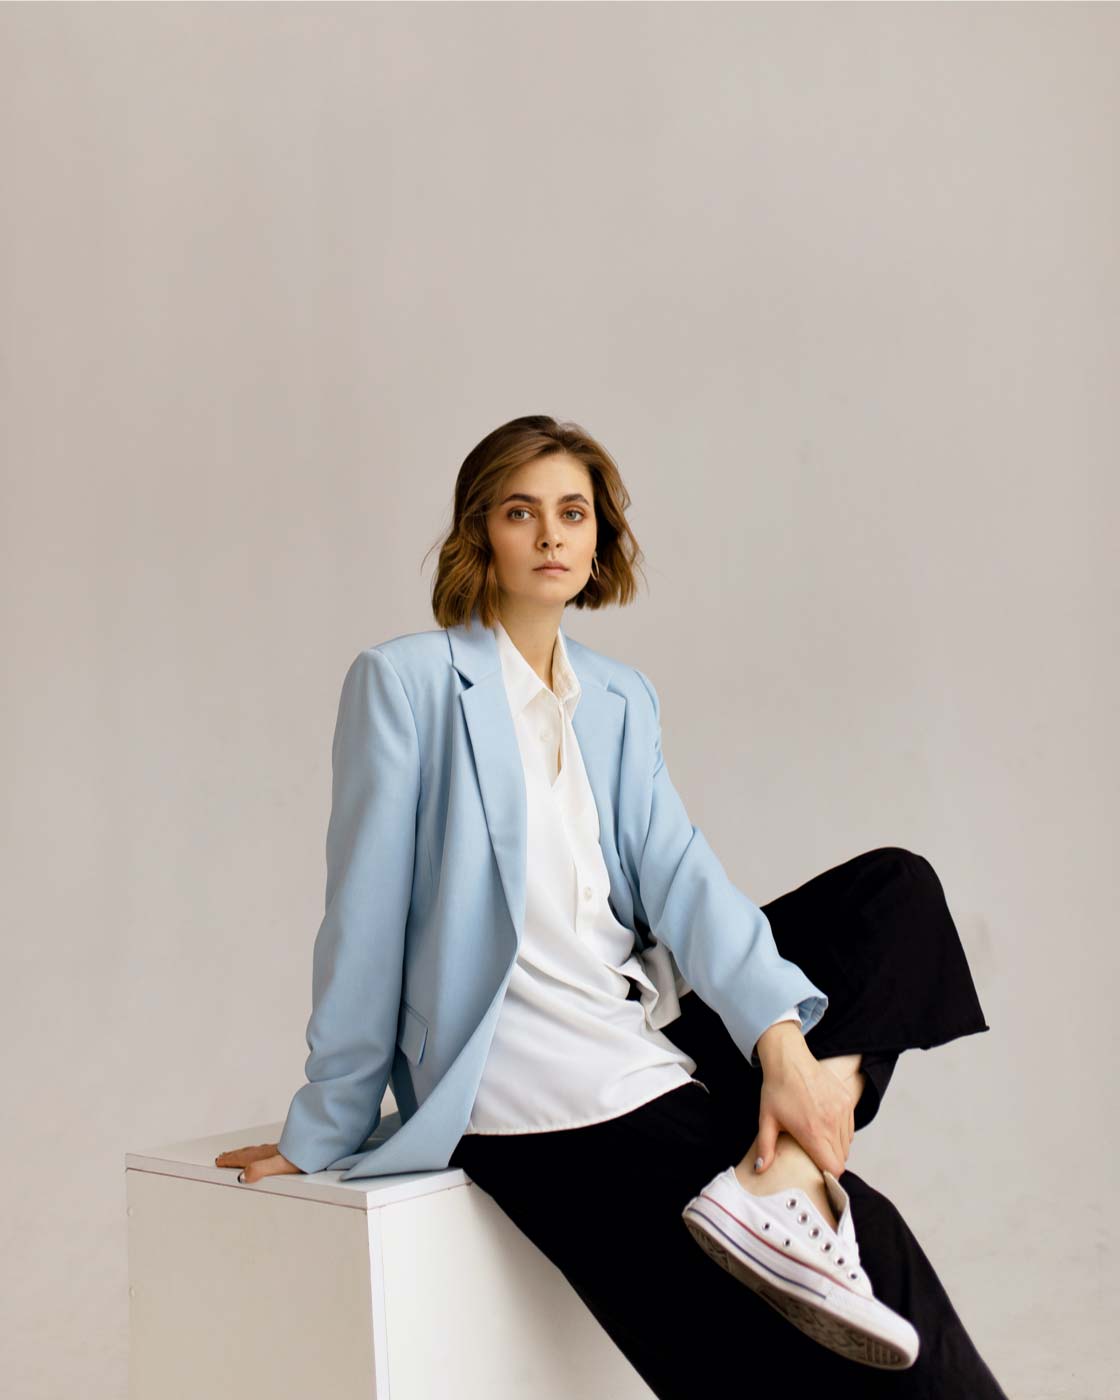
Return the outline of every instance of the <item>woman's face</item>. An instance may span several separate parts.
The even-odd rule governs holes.
[[[486,519],[497,581],[503,604],[561,612],[568,601],[578,595],[588,581],[598,536],[591,475],[579,461],[563,452],[526,463],[507,479]],[[541,571],[538,566],[548,558],[568,566],[565,572]]]

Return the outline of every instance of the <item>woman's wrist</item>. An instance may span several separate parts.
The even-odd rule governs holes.
[[[756,1045],[756,1053],[761,1067],[764,1073],[771,1067],[779,1063],[804,1054],[812,1054],[809,1050],[799,1023],[791,1020],[778,1022],[768,1027],[759,1038]]]

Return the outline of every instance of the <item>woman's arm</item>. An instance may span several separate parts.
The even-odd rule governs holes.
[[[416,818],[420,789],[419,741],[410,703],[393,665],[381,651],[371,647],[355,657],[343,681],[332,751],[332,802],[326,844],[327,876],[324,916],[313,949],[312,1009],[306,1032],[309,1053],[305,1066],[307,1081],[294,1095],[278,1145],[280,1154],[305,1172],[315,1172],[357,1149],[376,1127],[394,1053],[402,984],[405,932],[413,882]]]
[[[651,930],[668,945],[689,984],[717,1011],[742,1053],[764,1072],[759,1111],[759,1170],[765,1170],[773,1158],[778,1132],[784,1128],[796,1138],[819,1167],[841,1174],[854,1125],[852,1100],[839,1079],[811,1053],[804,1036],[827,1010],[827,996],[792,962],[779,955],[767,917],[731,881],[699,830],[691,823],[667,773],[661,749],[660,706],[653,685],[640,672],[653,708],[653,775],[649,829],[639,865],[640,896]],[[774,1022],[781,1008],[795,1004],[804,1024]]]
[[[638,670],[653,710],[650,724],[652,780],[648,828],[639,862],[637,895],[650,929],[669,948],[689,985],[719,1013],[741,1052],[757,1067],[756,1042],[786,1007],[798,1006],[802,1036],[825,1014],[828,998],[793,962],[780,957],[766,916],[731,880],[700,830],[693,825],[670,779],[662,751],[660,704],[654,685]]]

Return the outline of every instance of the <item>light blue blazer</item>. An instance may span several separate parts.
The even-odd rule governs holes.
[[[305,1083],[294,1094],[277,1147],[302,1171],[343,1170],[343,1179],[445,1168],[468,1122],[521,937],[526,893],[526,804],[522,763],[493,632],[475,614],[470,624],[403,635],[360,652],[343,681],[332,751],[332,803],[327,835],[325,915],[315,941]],[[718,1013],[741,1052],[749,1058],[763,1029],[795,1003],[805,1033],[824,1015],[828,999],[797,966],[779,956],[766,915],[733,884],[671,784],[662,754],[658,695],[643,673],[575,641],[565,634],[569,657],[583,689],[572,721],[600,818],[600,843],[610,880],[610,906],[621,923],[635,931],[635,953],[661,941],[693,991]],[[381,1103],[388,1083],[398,1108],[382,1120]]]

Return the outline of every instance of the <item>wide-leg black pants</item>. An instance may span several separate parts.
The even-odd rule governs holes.
[[[696,1084],[682,1085],[615,1119],[581,1128],[513,1135],[464,1134],[451,1158],[553,1262],[660,1400],[704,1400],[729,1393],[800,1394],[940,1400],[1008,1400],[969,1337],[926,1254],[893,1203],[849,1169],[839,1179],[849,1194],[862,1262],[878,1298],[914,1323],[922,1346],[915,1366],[898,1372],[865,1367],[814,1342],[706,1255],[688,1233],[679,1214],[688,1200],[729,1164],[741,1161],[756,1133],[762,1073],[743,1056],[719,1018],[694,991],[681,998],[682,1015],[663,1032],[697,1061]],[[817,1058],[861,1052],[867,1082],[854,1114],[857,1130],[876,1116],[899,1055],[988,1029],[939,877],[926,859],[899,847],[884,847],[856,856],[764,906],[780,953],[797,964],[830,998],[826,1013],[805,1039]],[[914,1150],[937,1151],[932,1141]]]

